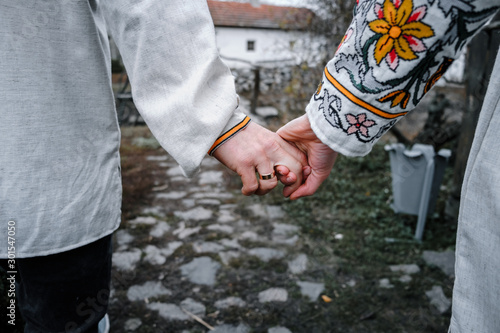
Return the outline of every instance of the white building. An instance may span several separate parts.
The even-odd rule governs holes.
[[[287,7],[264,5],[253,5],[248,3],[213,1],[209,0],[208,4],[214,21],[217,43],[221,56],[231,68],[242,68],[255,66],[266,67],[278,67],[282,65],[298,64],[303,62],[314,63],[321,55],[314,51],[314,47],[318,42],[317,38],[311,36],[306,30],[314,17],[314,13],[305,8]]]

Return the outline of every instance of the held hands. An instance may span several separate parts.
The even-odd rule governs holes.
[[[298,187],[293,188],[289,186],[285,187],[284,192],[284,196],[289,196],[292,200],[307,196],[314,194],[321,184],[329,175],[333,167],[338,154],[318,139],[311,127],[306,114],[291,121],[278,130],[277,133],[288,142],[293,143],[303,152],[308,155],[308,164],[310,167],[310,173],[302,184]]]
[[[246,195],[256,194],[263,195],[267,193],[277,186],[279,179],[285,186],[283,194],[293,200],[314,194],[321,184],[329,176],[338,154],[319,140],[311,128],[308,118],[304,115],[290,122],[274,133],[254,123],[250,123],[247,127],[230,140],[217,149],[214,153],[214,157],[231,169],[239,174],[243,183],[242,193]],[[261,180],[257,180],[255,172],[261,174]],[[262,175],[272,175],[266,179],[262,179]],[[278,177],[273,177],[275,171]]]
[[[277,186],[279,180],[286,185],[285,189],[291,193],[295,192],[302,186],[303,178],[303,167],[307,165],[307,159],[304,153],[299,150],[296,146],[288,143],[275,133],[272,132],[255,123],[251,122],[246,128],[236,134],[233,138],[222,145],[214,152],[213,156],[230,169],[236,172],[240,176],[243,183],[242,194],[247,195],[255,194],[262,195],[267,193]],[[263,179],[257,180],[256,171],[262,176],[271,174],[270,179]],[[278,177],[273,177],[275,171]]]

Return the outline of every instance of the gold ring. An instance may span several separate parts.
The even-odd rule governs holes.
[[[262,180],[269,180],[275,177],[275,172],[271,172],[273,173],[265,174],[259,174],[259,178]]]

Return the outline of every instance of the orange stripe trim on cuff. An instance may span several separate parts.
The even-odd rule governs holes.
[[[222,144],[248,125],[248,124],[251,120],[247,115],[242,121],[226,132],[218,138],[209,150],[208,153],[210,155]]]
[[[331,75],[325,66],[325,75],[329,82],[343,94],[347,98],[352,102],[365,109],[383,118],[392,119],[403,116],[407,114],[407,112],[396,113],[394,114],[386,112],[377,108],[362,100],[355,96],[343,86]]]

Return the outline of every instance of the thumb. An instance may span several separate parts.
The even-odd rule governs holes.
[[[324,177],[320,176],[313,172],[307,178],[305,182],[298,189],[294,191],[288,186],[283,189],[283,195],[290,198],[291,200],[295,200],[306,196],[310,196],[314,194],[320,186],[324,180]]]
[[[303,135],[307,133],[310,128],[310,124],[306,114],[292,120],[279,129],[276,133],[284,139],[288,141],[295,141],[303,139]]]

